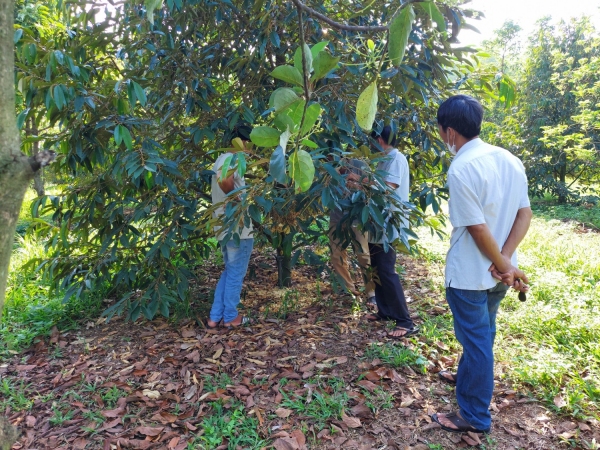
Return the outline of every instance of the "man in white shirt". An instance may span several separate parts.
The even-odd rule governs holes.
[[[247,318],[239,315],[237,309],[244,280],[253,248],[253,228],[251,223],[248,227],[244,226],[235,230],[239,235],[239,245],[232,239],[223,244],[224,233],[219,232],[221,227],[216,226],[215,231],[221,247],[225,268],[216,286],[213,303],[207,323],[209,328],[216,328],[222,321],[225,327],[237,327],[248,322]],[[237,170],[233,170],[228,176],[221,177],[221,169],[227,158],[233,156],[229,151],[219,156],[213,168],[214,174],[211,181],[212,204],[219,204],[229,201],[236,201],[228,194],[245,185],[245,181],[239,174]],[[248,141],[251,130],[248,126],[240,126],[233,137],[240,137],[244,143]],[[215,210],[214,217],[224,217],[225,206],[223,205]]]
[[[383,245],[383,237],[369,233],[369,249],[371,260],[371,265],[377,278],[375,284],[375,296],[378,312],[367,316],[367,320],[393,320],[396,324],[396,328],[389,333],[390,337],[399,339],[406,338],[418,333],[419,329],[414,324],[410,316],[402,286],[396,270],[396,252],[390,244],[386,252]],[[394,189],[396,196],[406,203],[409,199],[409,169],[406,157],[395,148],[396,142],[396,137],[389,125],[384,127],[380,135],[373,135],[385,153],[387,157],[378,164],[377,170],[385,173],[384,180],[388,186]],[[359,181],[361,176],[352,173],[347,176],[348,181]],[[399,231],[394,227],[391,242],[399,238]]]
[[[456,393],[459,411],[447,414],[433,414],[432,418],[446,431],[486,433],[490,431],[491,419],[489,409],[494,387],[493,373],[494,367],[493,345],[496,331],[495,320],[500,303],[510,286],[525,293],[528,289],[526,276],[517,266],[516,249],[528,231],[532,215],[528,197],[527,178],[521,161],[506,150],[486,144],[479,137],[484,110],[477,100],[465,95],[458,95],[445,100],[438,109],[437,120],[440,134],[449,151],[455,156],[448,171],[449,205],[450,220],[453,227],[446,263],[446,298],[453,314],[455,335],[463,347],[463,354],[459,363],[457,374],[439,373],[444,381],[456,384]]]

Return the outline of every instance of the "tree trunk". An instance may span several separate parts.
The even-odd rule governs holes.
[[[28,175],[32,176],[33,172],[27,163],[27,158],[20,153],[20,145],[15,113],[14,62],[14,45],[13,41],[14,25],[14,0],[0,0],[0,319],[3,310],[10,259],[16,225],[21,205],[29,180]],[[17,438],[16,432],[8,421],[2,417],[0,421],[0,438],[3,450],[10,448]]]
[[[559,181],[560,185],[559,198],[559,203],[562,204],[566,203],[567,199],[568,190],[566,182],[567,164],[566,157],[561,155],[561,163],[562,163],[559,167]]]
[[[292,279],[291,254],[286,254],[286,253],[281,245],[277,249],[277,254],[276,258],[278,273],[278,283],[279,287],[290,287]]]

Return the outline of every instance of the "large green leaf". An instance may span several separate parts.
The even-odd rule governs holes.
[[[289,169],[291,178],[294,179],[296,191],[300,192],[304,192],[310,189],[314,177],[315,169],[313,161],[309,153],[304,150],[298,150],[290,156],[289,163]]]
[[[434,2],[427,1],[418,3],[416,4],[423,9],[437,25],[438,31],[446,31],[446,22],[444,17]]]
[[[333,69],[336,67],[340,59],[339,57],[335,57],[331,56],[327,51],[321,51],[313,61],[314,72],[310,80],[318,80],[322,78]]]
[[[302,116],[304,109],[305,101],[301,99],[301,100],[297,102],[292,104],[285,112],[292,120],[295,125],[295,131],[299,128]]]
[[[290,88],[279,88],[273,92],[269,100],[269,106],[275,109],[275,112],[278,112],[288,107],[300,99],[294,91]]]
[[[250,135],[251,141],[256,145],[262,147],[273,147],[279,144],[280,133],[277,129],[270,127],[264,126],[254,127]]]
[[[294,55],[294,65],[302,75],[303,71],[302,56],[302,52],[301,47],[298,47]],[[310,48],[305,43],[304,45],[306,60],[308,74],[312,73],[312,68],[313,56]]]
[[[146,95],[144,90],[139,84],[132,80],[131,82],[132,82],[135,92],[137,98],[142,106],[145,106],[147,99]]]
[[[271,73],[271,76],[282,81],[299,86],[303,86],[303,78],[300,71],[295,67],[286,65],[276,67]]]
[[[285,167],[285,154],[283,149],[281,146],[277,146],[271,157],[270,163],[269,170],[271,174],[277,182],[284,184],[287,182],[287,177]]]
[[[376,81],[373,81],[359,96],[356,107],[356,119],[359,126],[365,131],[371,130],[376,114],[377,110],[378,94]]]
[[[414,11],[412,5],[408,5],[401,10],[392,20],[389,29],[388,54],[393,65],[398,66],[400,65],[404,56],[412,28],[412,24],[415,18]]]
[[[145,4],[147,17],[149,22],[153,24],[154,22],[154,11],[162,7],[163,0],[145,0]]]
[[[275,118],[274,123],[273,121],[274,126],[282,132],[289,128],[293,132],[297,131],[298,125],[294,121],[288,114],[287,112],[280,112]]]
[[[307,107],[305,118],[300,134],[304,135],[309,132],[315,123],[318,119],[321,113],[321,106],[317,103],[313,103]]]
[[[310,50],[313,58],[313,61],[317,56],[329,43],[329,41],[321,41],[313,46]]]

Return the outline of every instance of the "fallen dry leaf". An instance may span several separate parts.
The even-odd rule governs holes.
[[[279,408],[275,410],[275,414],[279,417],[282,418],[286,418],[290,416],[292,412],[292,410],[284,408]]]
[[[290,437],[288,438],[279,438],[274,441],[272,445],[277,450],[297,450],[301,447],[300,446],[295,438]]]
[[[159,435],[164,429],[164,427],[152,427],[143,426],[136,428],[136,432],[138,432],[147,436],[154,437]]]
[[[560,409],[566,406],[567,404],[563,397],[561,395],[557,395],[554,399],[554,403],[556,406],[556,407]]]
[[[342,421],[350,428],[358,428],[362,426],[360,419],[358,418],[347,416],[343,411],[342,414]]]
[[[151,399],[156,399],[160,398],[160,392],[155,390],[144,389],[142,392],[143,395]]]

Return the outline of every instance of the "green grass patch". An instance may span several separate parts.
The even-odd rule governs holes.
[[[429,361],[418,352],[401,344],[397,345],[394,343],[385,342],[387,343],[382,343],[370,344],[365,351],[364,357],[370,360],[378,359],[389,366],[396,368],[410,366],[418,370],[424,374],[429,363]]]
[[[542,204],[534,206],[534,217],[529,233],[519,248],[519,264],[530,278],[531,290],[525,303],[519,302],[515,293],[511,291],[502,303],[498,318],[498,331],[495,349],[496,361],[502,363],[505,377],[513,381],[516,386],[528,389],[536,397],[543,400],[551,410],[582,419],[589,416],[600,417],[600,299],[600,232],[580,232],[580,222],[600,226],[599,207],[587,208],[583,206]],[[442,339],[451,347],[458,345],[444,337],[451,334],[449,313],[426,320],[422,327],[431,339]],[[429,251],[443,255],[447,249],[447,241],[441,245],[439,239],[431,237],[423,231],[421,245]],[[554,400],[559,396],[565,406],[557,407]],[[429,264],[439,261],[434,256],[424,259]]]
[[[220,402],[210,402],[211,414],[204,418],[202,423],[203,435],[198,437],[191,443],[189,443],[187,449],[191,450],[204,449],[213,449],[222,445],[224,439],[228,441],[227,450],[234,450],[239,448],[250,449],[259,449],[267,446],[267,441],[261,438],[258,431],[259,426],[257,418],[247,416],[243,405],[238,401],[234,401],[233,404],[224,405]]]

